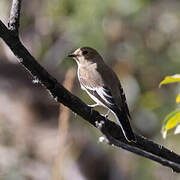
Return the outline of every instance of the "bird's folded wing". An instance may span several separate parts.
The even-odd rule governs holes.
[[[96,87],[95,84],[91,83],[88,83],[85,79],[81,78],[80,80],[82,88],[87,91],[92,95],[96,97],[101,103],[110,108],[114,106],[115,104],[114,98],[113,97],[109,88],[101,86]]]
[[[126,100],[126,98],[123,89],[121,85],[119,85],[119,96],[118,94],[115,100],[113,96],[112,95],[111,91],[108,87],[102,86],[98,86],[97,88],[93,82],[86,81],[82,76],[80,80],[82,88],[92,95],[96,97],[99,101],[107,107],[113,110],[117,110],[118,109],[125,114],[131,119],[128,107]]]
[[[121,85],[120,83],[119,87],[120,95],[120,100],[121,98],[119,105],[122,111],[127,114],[130,119],[131,119],[131,118],[129,110],[127,103],[125,94]]]

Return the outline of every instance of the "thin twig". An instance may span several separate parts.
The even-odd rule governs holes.
[[[109,139],[112,144],[110,145],[116,146],[134,153],[147,158],[157,162],[165,166],[170,167],[172,168],[174,172],[180,172],[179,169],[180,171],[180,164],[172,162],[173,161],[168,161],[167,159],[162,157],[146,151],[143,151],[143,150],[136,147],[137,146],[132,146],[123,142],[117,140],[112,138],[113,137],[109,137],[108,139],[108,141]]]
[[[9,30],[14,32],[18,35],[19,30],[20,18],[21,2],[21,0],[13,0],[11,9],[10,13],[10,17],[8,25]]]

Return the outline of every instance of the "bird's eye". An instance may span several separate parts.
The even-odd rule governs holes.
[[[85,55],[89,52],[87,51],[83,51],[82,54]]]

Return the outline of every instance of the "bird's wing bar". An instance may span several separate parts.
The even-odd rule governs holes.
[[[119,105],[118,104],[113,98],[111,92],[107,87],[103,87],[103,88],[97,91],[98,90],[96,90],[99,95],[111,106],[109,106],[113,111],[118,112],[119,112],[119,110],[123,113],[127,115],[127,117],[131,118],[130,116],[129,109],[127,103],[125,94],[121,85],[119,87],[120,93],[120,97],[121,99]]]
[[[86,90],[97,98],[100,102],[106,106],[106,107],[111,108],[115,105],[115,102],[112,96],[110,91],[107,89],[103,87],[96,88],[94,89],[86,87]]]
[[[93,83],[88,83],[84,78],[80,77],[80,80],[82,89],[88,91],[88,93],[89,93],[94,96],[103,104],[107,107],[111,108],[111,107],[115,105],[115,102],[113,98],[110,90],[106,87],[95,87]]]
[[[111,106],[115,104],[114,100],[113,99],[112,95],[109,89],[105,87],[98,87],[100,88],[96,88],[96,91],[97,93],[103,100],[104,101]]]

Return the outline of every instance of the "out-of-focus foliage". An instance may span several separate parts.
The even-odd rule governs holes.
[[[20,33],[23,42],[27,48],[46,69],[57,78],[59,82],[67,84],[66,75],[72,67],[76,68],[75,62],[71,59],[66,57],[68,53],[82,46],[90,46],[97,49],[104,59],[116,72],[123,85],[132,117],[131,125],[136,132],[154,140],[180,154],[180,145],[179,136],[169,136],[164,141],[161,135],[161,129],[164,117],[179,105],[173,102],[179,91],[178,83],[158,89],[159,82],[168,74],[179,73],[180,65],[180,0],[174,0],[91,0],[33,0],[22,2],[22,7]],[[7,180],[26,179],[41,180],[54,178],[65,179],[83,180],[87,179],[120,180],[160,180],[179,179],[178,175],[156,163],[128,152],[96,142],[101,134],[95,129],[73,113],[68,116],[67,109],[62,108],[59,115],[59,106],[39,84],[32,84],[32,79],[17,62],[14,56],[4,43],[0,42],[0,157],[0,179]],[[72,92],[88,104],[93,103],[86,93],[82,91],[75,76]],[[0,0],[0,19],[7,23],[11,1]],[[101,113],[106,113],[105,109],[98,107],[97,110]],[[58,127],[58,121],[66,121],[59,124],[64,127]],[[112,114],[110,118],[114,120]]]
[[[179,93],[176,98],[176,102],[177,104],[180,103],[180,93]]]
[[[166,76],[164,80],[160,82],[160,86],[159,84],[160,87],[165,84],[175,83],[179,82],[180,84],[180,74],[175,74],[177,75],[170,76]]]
[[[163,138],[166,138],[167,134],[167,132],[173,129],[174,129],[174,134],[176,134],[180,133],[180,126],[179,128],[180,120],[180,110],[176,110],[172,112],[166,116],[163,124],[162,130]],[[176,75],[164,77],[166,78],[162,81],[161,82],[159,86],[161,86],[165,84],[174,83],[178,83],[176,82],[180,83],[180,74],[176,74]],[[180,94],[178,94],[178,96],[176,98],[176,103],[178,104],[180,101]]]
[[[171,130],[176,127],[175,131],[174,129],[174,134],[176,134],[180,133],[178,125],[179,125],[180,121],[180,110],[176,110],[167,115],[164,121],[164,122],[162,130],[163,138],[166,138],[167,134],[168,131]]]

